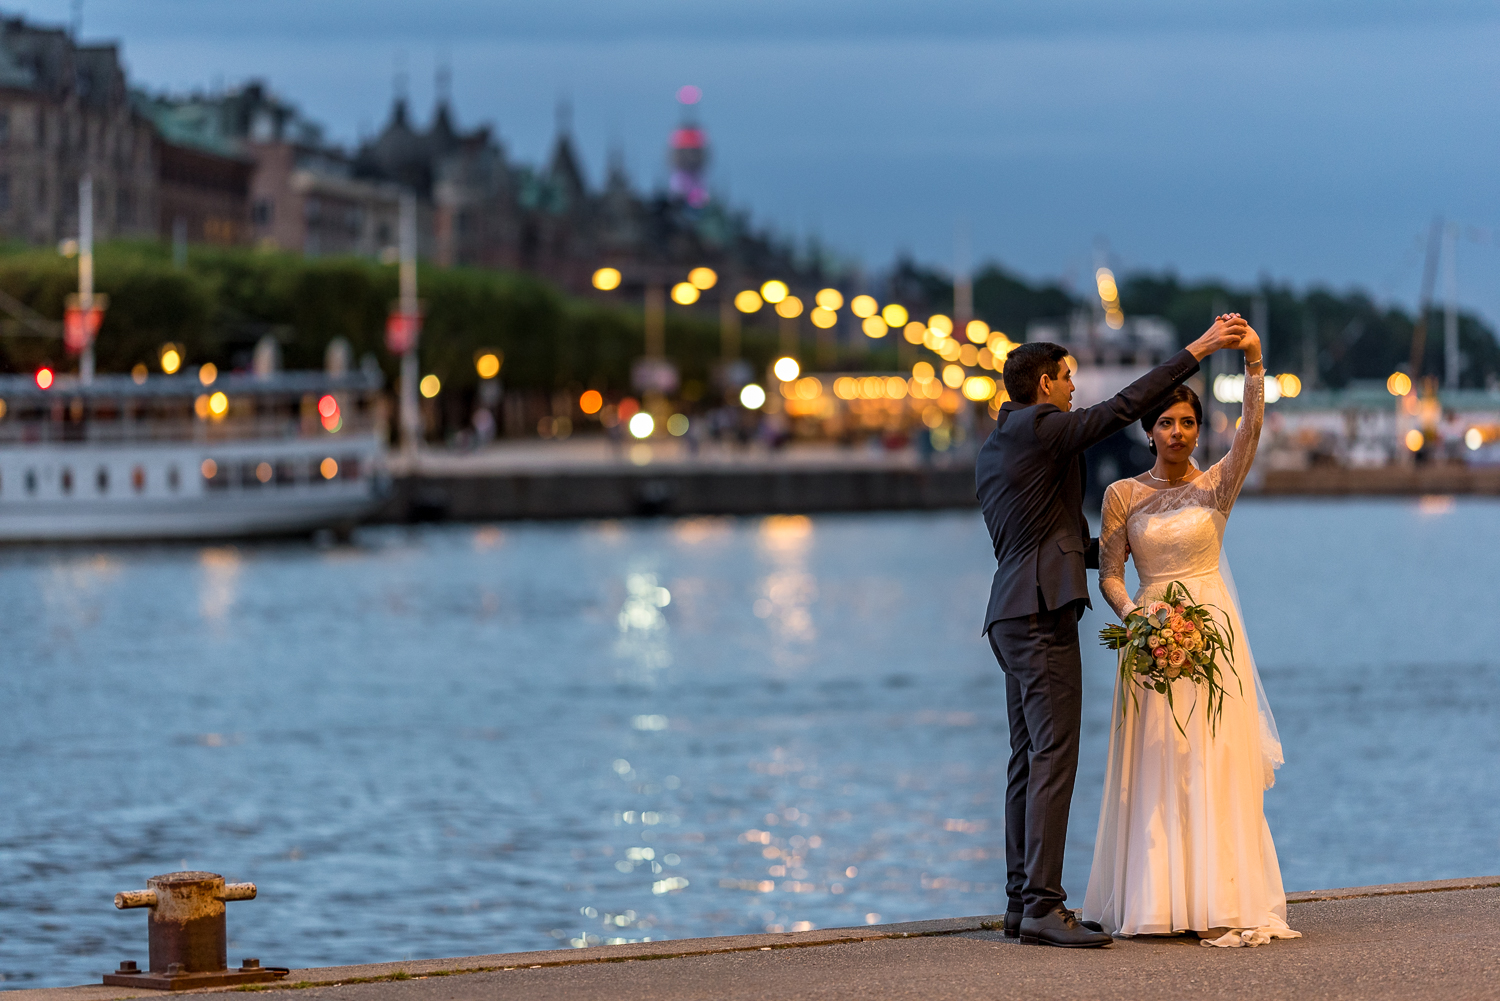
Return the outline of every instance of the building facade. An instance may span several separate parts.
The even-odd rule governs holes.
[[[36,27],[14,17],[0,20],[0,236],[33,244],[52,244],[78,235],[78,183],[85,174],[93,175],[95,238],[150,236],[157,232],[159,149],[153,128],[134,111],[115,45],[78,46],[65,30]]]
[[[418,200],[418,255],[442,265],[529,271],[575,293],[589,293],[596,268],[619,267],[628,286],[681,280],[688,269],[706,265],[743,286],[774,277],[804,286],[826,280],[817,266],[712,197],[704,174],[709,151],[707,130],[691,119],[672,133],[665,151],[674,186],[645,193],[633,186],[618,155],[610,159],[601,187],[592,187],[571,133],[571,115],[563,108],[550,158],[540,167],[513,163],[490,125],[460,129],[441,77],[440,97],[425,128],[414,121],[404,97],[396,97],[382,130],[350,152],[326,140],[322,128],[258,81],[210,94],[156,95],[129,88],[115,45],[80,45],[68,31],[0,18],[0,237],[42,246],[78,235],[77,183],[86,173],[93,177],[95,238],[146,237],[225,245],[252,245],[315,256],[354,255],[390,259],[396,251],[400,197],[409,192]]]

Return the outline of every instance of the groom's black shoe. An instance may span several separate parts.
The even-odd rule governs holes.
[[[1003,927],[1003,935],[1007,938],[1016,938],[1020,936],[1020,929],[1022,918],[1022,911],[1007,911],[1004,916]],[[1103,932],[1102,924],[1096,922],[1079,918],[1078,922],[1083,928],[1095,932]],[[1075,916],[1079,913],[1074,911]]]
[[[1102,931],[1096,923],[1088,922],[1093,928],[1087,927],[1077,919],[1073,912],[1059,905],[1051,912],[1041,918],[1023,917],[1018,930],[1021,941],[1026,943],[1078,948],[1107,947],[1112,944],[1112,937]]]

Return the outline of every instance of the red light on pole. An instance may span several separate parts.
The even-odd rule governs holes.
[[[71,305],[64,310],[64,339],[67,350],[74,354],[80,353],[94,340],[102,321],[104,309],[96,305],[87,310]]]
[[[415,344],[421,327],[421,316],[404,314],[394,310],[388,317],[386,332],[386,346],[394,354],[403,354]]]
[[[53,385],[54,379],[54,372],[48,367],[44,366],[36,371],[35,378],[36,383],[40,389],[47,390]]]

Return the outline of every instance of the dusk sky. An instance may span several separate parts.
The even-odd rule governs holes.
[[[1117,270],[1174,268],[1183,275],[1363,287],[1382,300],[1416,301],[1424,233],[1437,213],[1462,225],[1457,254],[1461,303],[1500,321],[1500,216],[1496,204],[1500,143],[1500,5],[1461,0],[1213,3],[1178,0],[1050,0],[1046,3],[775,0],[731,5],[686,2],[410,0],[86,0],[84,39],[118,39],[135,84],[174,92],[263,78],[347,143],[376,129],[388,115],[395,66],[405,60],[414,108],[426,122],[440,59],[452,66],[454,103],[461,125],[492,122],[514,161],[541,162],[551,146],[559,97],[572,100],[574,131],[592,183],[599,183],[610,146],[620,147],[638,183],[663,181],[665,137],[680,115],[672,94],[684,83],[702,87],[701,120],[711,134],[715,190],[788,234],[811,235],[875,270],[902,249],[943,268],[952,267],[956,231],[967,230],[975,262],[993,259],[1031,276],[1079,279],[1093,269],[1096,240],[1106,238]],[[69,22],[71,0],[12,1],[2,8],[44,22]]]

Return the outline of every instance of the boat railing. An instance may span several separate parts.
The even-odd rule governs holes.
[[[256,441],[325,441],[331,447],[368,439],[384,426],[384,422],[374,417],[350,415],[345,418],[337,431],[329,432],[314,418],[265,415],[219,420],[194,418],[134,418],[78,421],[43,419],[39,420],[17,419],[0,420],[0,445],[111,445],[135,443],[213,444]]]

